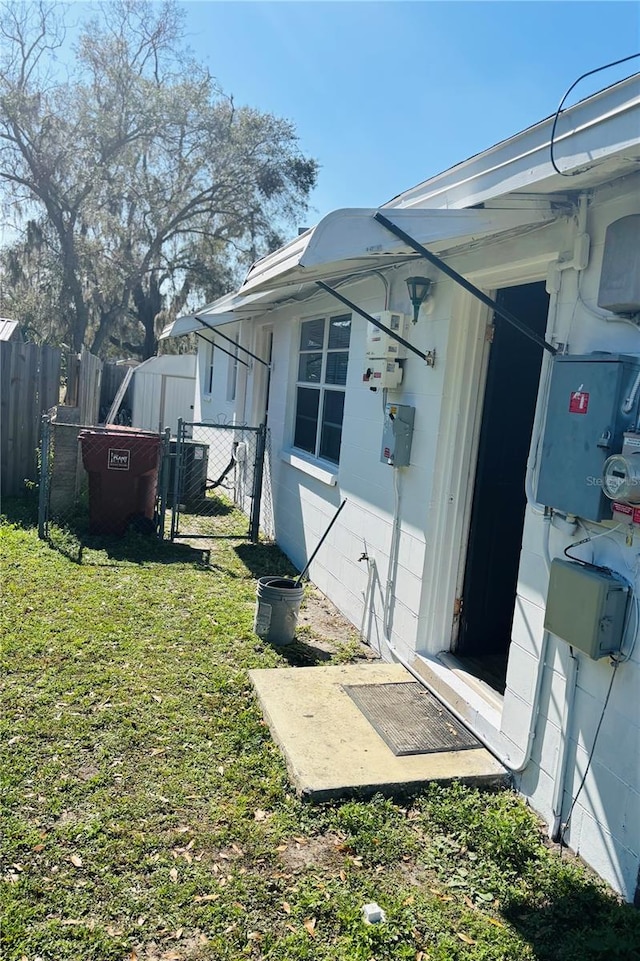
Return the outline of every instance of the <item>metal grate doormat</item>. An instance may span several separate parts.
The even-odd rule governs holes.
[[[396,756],[468,750],[482,747],[481,743],[434,697],[417,682],[396,682],[379,684],[345,685],[344,689],[367,719]]]

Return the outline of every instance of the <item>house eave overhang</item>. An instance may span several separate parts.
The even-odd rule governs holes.
[[[554,158],[566,177],[555,172],[551,160],[551,138],[554,116],[548,118],[398,195],[383,206],[383,212],[414,208],[457,209],[487,202],[509,194],[512,199],[520,192],[550,195],[592,188],[640,169],[640,74],[636,74],[562,111],[559,117],[554,138]]]

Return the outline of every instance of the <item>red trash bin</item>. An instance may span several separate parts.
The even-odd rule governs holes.
[[[83,430],[79,434],[83,463],[89,477],[89,533],[123,535],[132,521],[144,518],[153,523],[159,469],[161,437],[151,432],[118,426]]]

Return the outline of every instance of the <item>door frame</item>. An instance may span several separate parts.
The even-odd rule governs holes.
[[[474,482],[469,484],[468,513],[465,550],[461,552],[452,637],[451,652],[462,659],[469,658],[477,664],[486,656],[503,658],[506,666],[511,639],[513,615],[517,594],[519,562],[524,532],[527,478],[530,451],[536,429],[535,414],[544,374],[544,351],[494,314],[489,325],[484,361],[484,374],[480,382],[473,452]],[[552,302],[544,281],[500,286],[493,294],[493,299],[514,314],[541,338],[548,328]],[[511,445],[509,432],[515,434],[513,442],[517,450],[517,471],[501,472],[501,482],[506,483],[502,496],[497,502],[493,455],[504,456]],[[522,417],[514,409],[505,435],[505,408],[522,386],[526,386]],[[497,567],[487,581],[489,555]],[[497,513],[504,510],[508,513],[501,519]],[[507,625],[507,608],[512,611]]]
[[[461,596],[466,565],[474,487],[490,347],[486,334],[493,318],[493,311],[457,286],[452,303],[434,474],[432,499],[428,509],[426,533],[429,550],[423,579],[425,586],[421,607],[421,622],[424,626],[419,637],[417,653],[428,656],[451,651],[457,638],[458,622],[458,600]],[[555,258],[549,252],[524,264],[504,265],[474,274],[473,281],[491,297],[501,288],[545,281],[549,262]],[[539,391],[536,407],[541,403]]]

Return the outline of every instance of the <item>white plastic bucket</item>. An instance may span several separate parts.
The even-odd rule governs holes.
[[[289,645],[294,639],[304,588],[291,579],[269,576],[258,579],[256,609],[254,623],[254,632],[263,639],[277,646]]]

